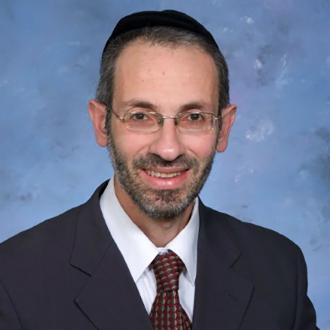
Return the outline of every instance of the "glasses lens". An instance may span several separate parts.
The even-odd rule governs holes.
[[[124,118],[123,118],[128,128],[134,131],[148,132],[157,130],[158,128],[158,118],[157,114],[153,112],[149,112],[145,110],[131,110],[125,113]]]
[[[192,112],[188,111],[190,112],[185,112],[181,114],[178,118],[178,125],[181,130],[188,131],[197,131],[195,132],[210,130],[213,126],[213,116],[211,113],[201,112],[196,111]]]

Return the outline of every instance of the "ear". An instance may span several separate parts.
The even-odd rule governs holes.
[[[105,105],[95,100],[90,100],[88,104],[88,109],[89,115],[93,125],[96,141],[101,147],[106,147],[107,145],[107,134],[105,126],[106,122],[106,116],[107,110]]]
[[[235,120],[236,116],[236,112],[237,106],[233,104],[230,104],[223,109],[221,113],[222,122],[221,129],[219,133],[217,145],[217,151],[220,152],[224,152],[226,149],[228,145],[229,136],[231,128]]]

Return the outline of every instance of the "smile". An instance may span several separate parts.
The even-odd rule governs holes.
[[[181,175],[184,172],[177,172],[167,173],[151,171],[147,171],[147,174],[150,176],[160,178],[173,178]]]

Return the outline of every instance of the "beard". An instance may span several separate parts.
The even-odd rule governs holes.
[[[121,186],[141,211],[149,217],[153,219],[164,220],[174,219],[183,214],[186,209],[191,205],[201,190],[211,170],[215,154],[215,150],[210,156],[201,161],[193,157],[182,155],[172,161],[165,160],[156,154],[148,154],[135,159],[130,164],[123,154],[121,154],[114,142],[113,136],[109,136],[108,143],[108,148],[112,161],[116,176]],[[157,166],[166,167],[174,167],[188,169],[191,171],[190,179],[181,187],[177,189],[153,189],[145,184],[139,177],[139,171],[149,169],[157,168]]]

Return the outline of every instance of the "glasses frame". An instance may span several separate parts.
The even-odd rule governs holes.
[[[188,111],[180,112],[174,116],[172,116],[164,115],[158,112],[154,111],[146,111],[150,114],[155,115],[155,116],[157,120],[157,126],[155,126],[155,129],[145,130],[137,130],[130,128],[126,126],[129,130],[134,132],[149,133],[153,133],[158,131],[163,127],[165,119],[173,119],[175,125],[181,132],[183,129],[183,133],[195,133],[206,132],[215,128],[215,122],[217,122],[220,118],[221,120],[221,116],[218,116],[211,112],[200,111],[197,113],[199,113],[212,116],[212,125],[209,129],[203,130],[190,130],[188,129],[186,130],[179,125],[180,120],[189,110]],[[126,114],[131,110],[127,110],[123,115],[118,114],[117,112],[112,109],[108,108],[108,112],[109,111],[115,115],[117,119],[119,119],[122,123],[127,124],[127,122],[125,118]]]

